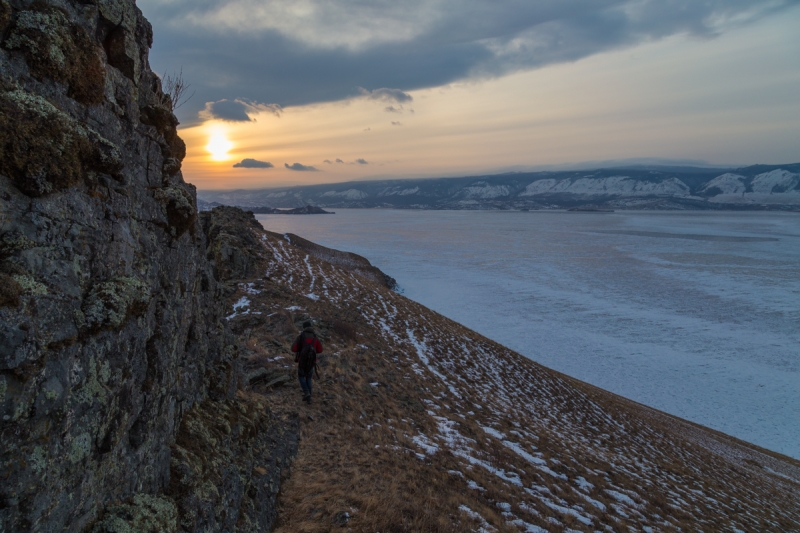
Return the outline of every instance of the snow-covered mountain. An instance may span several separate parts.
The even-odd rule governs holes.
[[[704,186],[700,192],[706,194],[711,202],[726,203],[738,203],[785,204],[800,205],[800,175],[781,168],[759,174],[750,178],[743,175],[732,173],[727,173],[717,177]]]
[[[785,165],[759,165],[737,169],[715,169],[688,167],[644,167],[551,172],[516,173],[486,176],[408,180],[369,181],[263,190],[204,191],[198,193],[201,201],[248,207],[296,207],[309,204],[322,207],[379,207],[445,209],[531,209],[566,208],[587,205],[595,205],[621,209],[709,209],[730,208],[765,209],[800,209],[800,163]]]

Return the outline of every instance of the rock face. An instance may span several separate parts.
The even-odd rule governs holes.
[[[132,0],[78,0],[46,1],[0,0],[0,437],[1,447],[0,522],[1,531],[231,531],[238,519],[240,531],[265,531],[274,519],[276,484],[297,439],[283,436],[294,422],[277,419],[263,410],[251,419],[257,404],[236,395],[239,376],[235,338],[222,322],[220,270],[207,259],[209,240],[198,222],[194,187],[184,182],[179,170],[185,151],[170,104],[147,60],[153,30]],[[215,462],[199,469],[184,445],[189,434],[219,445]],[[193,483],[197,475],[216,495],[203,500]],[[255,455],[273,446],[276,455],[265,467]],[[225,437],[219,439],[217,414],[224,417]],[[253,510],[252,498],[262,498],[265,509]]]

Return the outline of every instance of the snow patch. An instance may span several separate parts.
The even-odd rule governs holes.
[[[730,173],[726,173],[715,178],[706,184],[700,192],[705,192],[714,188],[718,188],[721,192],[717,194],[739,194],[744,193],[746,187],[743,182],[746,178],[743,176]]]
[[[357,189],[350,189],[345,191],[328,191],[322,194],[323,197],[340,197],[349,200],[360,200],[368,197],[368,194],[364,192]]]
[[[559,180],[551,179],[538,180],[529,184],[518,196],[533,196],[545,194],[565,193],[588,196],[592,195],[635,196],[687,196],[691,193],[689,187],[678,178],[669,178],[659,182],[635,180],[627,176],[617,176],[602,178],[588,176],[574,180],[566,179]]]
[[[230,319],[235,317],[249,314],[249,307],[251,302],[246,296],[242,296],[237,302],[233,304],[233,313],[225,318]],[[243,309],[247,309],[246,311],[242,312],[239,311]]]
[[[465,198],[474,199],[474,198],[487,199],[509,196],[509,187],[502,185],[490,185],[486,182],[475,182],[470,186],[463,188],[460,192]]]

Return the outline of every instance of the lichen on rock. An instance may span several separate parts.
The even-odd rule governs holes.
[[[154,194],[156,199],[160,201],[165,207],[172,236],[179,237],[189,229],[193,228],[195,224],[197,216],[197,210],[194,198],[185,188],[176,186],[172,186],[161,189],[157,189]]]
[[[177,502],[181,517],[180,526],[183,531],[205,531],[215,527],[221,531],[259,531],[276,520],[277,508],[269,503],[275,500],[280,481],[281,467],[285,468],[297,449],[297,419],[279,420],[261,401],[250,395],[239,393],[233,401],[207,401],[197,405],[186,415],[180,429],[171,459],[171,479],[168,493]],[[225,502],[234,495],[241,495],[238,505],[233,509]],[[259,466],[276,464],[279,468],[264,469]],[[293,429],[281,435],[287,426]]]
[[[84,28],[70,21],[62,9],[39,2],[34,2],[28,10],[20,12],[17,16],[11,33],[4,44],[9,49],[22,51],[30,67],[32,75],[38,78],[49,78],[69,85],[69,95],[84,104],[94,104],[102,101],[104,92],[105,68],[99,54],[98,48]]]
[[[19,89],[0,93],[0,173],[10,177],[21,191],[31,196],[39,196],[79,184],[91,178],[89,170],[110,174],[119,174],[122,168],[119,150],[113,144],[91,128],[80,124],[43,98],[23,90]]]
[[[175,504],[167,498],[143,494],[136,494],[129,503],[124,503],[111,507],[103,518],[91,529],[92,533],[173,533],[177,531],[177,510]]]
[[[28,274],[16,274],[11,276],[14,282],[16,282],[20,288],[22,294],[43,295],[48,294],[48,290],[46,286],[40,282],[36,281],[33,277]]]
[[[3,258],[14,253],[19,251],[33,248],[37,246],[36,242],[16,230],[12,230],[2,234],[0,237],[0,258]]]
[[[167,158],[164,162],[162,169],[165,176],[171,177],[177,174],[181,169],[181,161],[175,158]]]
[[[162,101],[157,104],[152,104],[141,107],[140,119],[142,123],[153,126],[164,138],[164,143],[162,150],[164,157],[168,159],[175,159],[179,163],[185,158],[186,152],[186,147],[184,142],[177,134],[177,129],[178,121],[171,109],[166,106]]]
[[[82,306],[82,310],[86,326],[90,329],[108,328],[113,329],[119,328],[126,320],[128,316],[142,313],[146,308],[150,300],[149,288],[143,281],[130,277],[120,277],[113,280],[100,283],[94,287]]]

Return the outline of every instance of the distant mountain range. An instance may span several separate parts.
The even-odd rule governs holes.
[[[258,207],[248,207],[248,210],[256,214],[275,214],[298,215],[321,214],[336,214],[333,212],[326,211],[318,207],[310,205],[307,205],[302,207],[283,209],[262,206]],[[206,211],[225,205],[219,202],[206,202],[198,199],[198,209],[201,211]]]
[[[617,209],[763,209],[800,210],[800,163],[784,165],[756,165],[737,169],[655,166],[640,166],[577,171],[524,172],[495,175],[405,180],[365,181],[256,190],[198,191],[198,205],[201,210],[213,203],[251,208],[296,208],[308,205],[331,208],[372,208],[376,207],[426,209],[552,209],[592,206]]]

